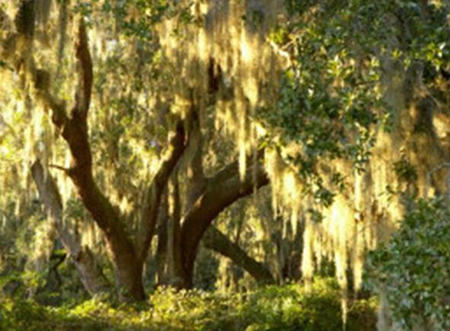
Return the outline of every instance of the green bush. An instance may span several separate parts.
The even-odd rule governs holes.
[[[0,301],[0,330],[17,331],[27,330],[32,331],[40,331],[43,323],[50,320],[48,311],[43,307],[31,301],[23,300],[19,299],[13,300],[7,298]]]
[[[368,282],[374,290],[381,291],[386,297],[395,327],[400,330],[412,330],[415,326],[427,330],[450,330],[450,210],[447,203],[440,199],[431,200],[421,200],[411,206],[404,219],[400,228],[387,245],[381,247],[370,254],[367,262]]]
[[[29,301],[13,301],[5,298],[0,313],[0,330],[50,330],[54,331],[65,330],[117,330],[130,331],[135,330],[188,331],[226,331],[230,330],[243,331],[287,331],[292,330],[339,331],[343,329],[339,290],[335,282],[329,279],[320,279],[313,284],[311,291],[306,292],[302,286],[296,284],[292,285],[262,287],[253,292],[227,295],[196,290],[190,291],[176,291],[170,288],[161,288],[150,296],[151,304],[129,305],[124,306],[93,299],[73,307],[45,308]],[[375,330],[375,301],[360,300],[352,302],[348,318],[347,331],[368,330]]]
[[[342,316],[340,291],[335,281],[330,279],[321,279],[315,281],[310,291],[305,291],[305,289],[297,285],[290,285],[282,287],[273,286],[262,289],[252,294],[245,308],[246,320],[253,320],[253,324],[245,330],[250,331],[274,330],[272,331],[291,330],[315,331],[344,330]],[[351,304],[346,330],[375,330],[376,319],[374,314],[376,307],[375,301],[361,300]]]

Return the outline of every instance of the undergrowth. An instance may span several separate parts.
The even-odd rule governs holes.
[[[316,331],[347,331],[375,330],[376,319],[375,315],[376,303],[373,299],[367,300],[354,300],[351,305],[345,330],[342,321],[339,288],[333,280],[322,279],[315,282],[311,290],[307,292],[301,285],[296,284],[292,285],[263,287],[251,292],[226,295],[195,290],[177,292],[169,288],[162,288],[150,295],[148,302],[134,305],[120,305],[104,299],[95,298],[76,305],[67,305],[59,307],[46,307],[29,300],[17,299],[5,297],[0,300],[0,330],[17,331],[43,331],[47,330],[56,331],[68,330],[119,331],[147,330],[174,331],[182,330],[191,331],[227,331],[231,330],[240,331],[287,331],[291,330]]]

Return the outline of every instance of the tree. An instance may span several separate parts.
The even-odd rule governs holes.
[[[198,118],[195,101],[192,101],[184,119],[176,120],[174,134],[168,143],[168,147],[161,157],[161,164],[148,187],[142,211],[142,215],[137,226],[138,231],[131,235],[120,212],[113,206],[97,183],[93,171],[94,166],[89,137],[88,117],[91,105],[94,74],[93,65],[84,18],[78,20],[75,38],[75,58],[77,82],[73,107],[69,111],[63,102],[55,95],[49,70],[38,66],[33,55],[20,52],[33,46],[34,40],[34,21],[39,19],[36,3],[32,1],[22,1],[19,5],[15,21],[15,31],[11,31],[5,43],[10,42],[14,45],[10,53],[5,55],[9,65],[19,72],[28,76],[32,85],[31,91],[47,112],[54,126],[67,144],[70,151],[71,161],[69,168],[59,167],[71,180],[82,202],[104,234],[116,275],[117,285],[123,298],[138,300],[145,298],[142,282],[142,269],[148,254],[149,246],[155,230],[157,215],[163,191],[172,172],[189,143],[189,137],[197,126]],[[182,281],[181,286],[188,287],[192,286],[192,274],[196,251],[201,238],[208,227],[219,212],[241,197],[250,194],[256,188],[267,183],[267,178],[256,159],[245,180],[240,181],[237,162],[233,162],[210,178],[199,178],[206,185],[198,191],[192,200],[192,205],[183,217],[183,223],[177,235],[179,241],[175,247],[179,252],[180,259],[175,270]],[[40,184],[39,167],[34,166],[36,181]],[[48,195],[50,191],[40,188],[41,196]],[[25,42],[22,50],[15,42],[19,40]],[[56,202],[56,213],[60,213],[61,206]],[[46,198],[47,207],[52,203]],[[55,203],[50,210],[55,211]],[[89,270],[90,273],[95,274],[95,270]]]

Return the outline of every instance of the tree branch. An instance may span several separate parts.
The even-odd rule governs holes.
[[[76,50],[77,65],[78,73],[78,84],[75,98],[76,100],[75,106],[72,112],[72,116],[79,116],[85,120],[87,116],[90,105],[93,80],[93,67],[91,55],[90,55],[88,39],[86,31],[86,26],[84,20],[80,18],[77,37],[77,41],[75,46]]]
[[[51,112],[51,120],[69,146],[72,160],[70,168],[67,172],[73,183],[84,205],[105,235],[118,280],[118,284],[125,296],[129,294],[138,300],[145,297],[142,285],[136,279],[141,277],[142,270],[141,265],[137,264],[135,247],[121,219],[119,211],[115,209],[107,198],[95,183],[92,170],[92,155],[89,143],[87,117],[91,99],[93,76],[93,67],[88,45],[88,40],[84,20],[80,19],[75,44],[75,52],[77,63],[77,77],[78,83],[76,88],[74,106],[68,116],[65,104],[57,100],[51,93],[51,78],[48,71],[36,68],[33,58],[22,56],[17,59],[16,71],[20,71],[23,67],[28,73],[34,86],[35,94]],[[15,52],[18,46],[13,44]],[[34,25],[34,20],[28,23]]]
[[[264,151],[260,150],[256,158],[248,157],[247,163],[248,165],[244,180],[240,180],[239,167],[239,162],[235,161],[227,166],[213,177],[208,180],[207,185],[203,193],[197,200],[193,206],[184,216],[181,231],[181,251],[183,254],[183,267],[188,273],[195,258],[196,251],[199,243],[206,230],[219,213],[239,199],[248,195],[257,189],[269,183],[269,179],[261,163]]]
[[[186,135],[183,120],[178,120],[176,127],[175,134],[170,140],[169,144],[162,158],[161,166],[153,179],[147,192],[146,199],[142,213],[141,224],[139,228],[138,244],[137,247],[139,260],[143,261],[147,255],[148,248],[154,233],[157,221],[158,210],[160,203],[162,194],[169,178],[178,161],[182,155],[186,147]]]
[[[203,238],[202,242],[206,248],[208,248],[224,256],[229,258],[238,266],[242,268],[250,274],[257,282],[265,284],[274,284],[274,279],[272,275],[265,265],[252,258],[236,244],[231,241],[220,231],[215,227],[211,225],[208,228]]]
[[[49,164],[48,167],[53,168],[54,168],[63,172],[67,174],[71,171],[70,170],[69,168],[66,168],[62,166],[54,164]]]

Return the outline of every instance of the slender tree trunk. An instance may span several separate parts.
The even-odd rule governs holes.
[[[168,259],[168,280],[169,284],[175,287],[179,287],[183,280],[179,277],[181,270],[181,258],[179,249],[180,245],[180,227],[181,211],[180,190],[178,178],[175,173],[169,186],[172,199],[172,205],[170,209],[170,214],[168,252],[169,250]]]
[[[163,285],[167,283],[168,274],[168,265],[170,261],[169,238],[169,225],[170,221],[169,219],[168,202],[167,191],[163,195],[160,205],[158,217],[157,234],[158,241],[155,256],[155,263],[156,267],[155,278],[155,283],[158,287],[158,285]]]
[[[283,275],[284,279],[287,279],[293,281],[299,280],[301,277],[301,264],[303,241],[303,226],[301,221],[299,219],[297,227],[297,230],[292,239],[289,243],[289,252],[285,266],[283,270]]]
[[[104,275],[101,269],[97,263],[93,254],[88,247],[82,247],[77,235],[67,227],[63,221],[63,208],[60,195],[56,185],[50,173],[45,173],[43,168],[39,160],[36,160],[31,169],[33,178],[39,192],[40,197],[58,233],[60,240],[67,251],[79,274],[82,282],[86,290],[92,295],[98,294],[102,292],[106,292],[111,290],[111,286]]]

